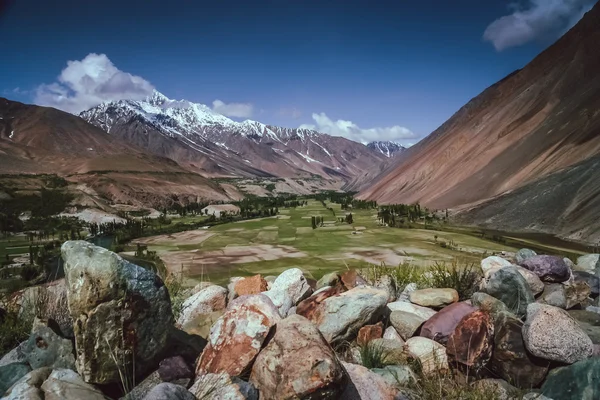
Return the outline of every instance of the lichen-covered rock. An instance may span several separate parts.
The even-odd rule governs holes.
[[[224,314],[225,310],[219,310],[206,314],[202,314],[198,315],[194,318],[187,321],[181,326],[181,330],[189,334],[199,336],[205,339],[210,335],[210,329],[219,318]]]
[[[312,292],[312,290],[302,271],[297,268],[292,268],[281,273],[274,282],[270,290],[263,292],[263,294],[269,297],[278,309],[281,317],[285,318],[290,309],[309,296]]]
[[[345,387],[340,399],[349,400],[394,400],[398,390],[387,382],[384,378],[362,366],[348,363],[342,363],[348,375],[349,379],[348,383]]]
[[[366,324],[372,322],[381,315],[386,305],[388,296],[386,291],[370,287],[358,287],[331,297],[325,298],[316,308],[312,313],[303,315],[316,324],[318,328],[329,343],[336,342],[349,339],[356,335],[359,329]],[[302,315],[298,307],[297,313]]]
[[[542,382],[548,371],[550,362],[534,356],[528,352],[525,346],[522,335],[522,321],[517,318],[506,315],[502,322],[495,324],[494,347],[491,363],[491,370],[500,377],[520,388],[525,389],[536,387]]]
[[[535,356],[548,360],[571,364],[591,356],[593,351],[593,343],[587,334],[583,331],[575,320],[565,311],[557,307],[536,303],[528,305],[527,312],[527,317],[522,329],[523,339],[528,351]]]
[[[236,384],[230,376],[223,372],[218,374],[212,373],[199,375],[193,385],[189,389],[196,399],[233,400],[247,400],[247,396],[242,391],[240,385]]]
[[[177,326],[183,326],[194,320],[215,312],[224,310],[227,305],[228,290],[222,287],[215,285],[211,285],[202,289],[184,301],[182,305],[182,309],[177,321]]]
[[[447,343],[449,337],[455,329],[459,322],[467,315],[477,310],[477,308],[465,302],[459,302],[444,308],[425,322],[421,328],[420,335],[438,342],[444,345]]]
[[[506,304],[509,310],[519,316],[524,316],[528,305],[534,302],[534,296],[525,278],[518,272],[516,268],[509,266],[501,269],[493,273],[490,277],[485,288],[485,292]]]
[[[266,347],[259,353],[254,364],[250,378],[250,382],[256,386],[261,395],[261,399],[312,398],[336,398],[341,392],[344,381],[344,371],[334,352],[318,330],[309,320],[299,315],[295,315],[278,322],[275,334]]]
[[[385,290],[388,294],[388,302],[392,302],[396,300],[397,293],[396,286],[393,279],[388,275],[383,275],[375,280],[373,283],[373,287]]]
[[[361,346],[365,345],[374,339],[382,338],[383,334],[383,322],[379,322],[376,324],[370,325],[366,325],[360,328],[358,332],[357,339],[357,345]]]
[[[543,395],[556,400],[595,400],[600,398],[600,368],[600,358],[596,357],[577,362],[572,365],[552,370],[549,374],[541,388]]]
[[[518,251],[515,256],[517,264],[520,264],[526,260],[535,256],[537,256],[537,253],[531,249],[523,248]]]
[[[258,294],[268,290],[267,281],[259,274],[253,276],[244,278],[235,283],[234,289],[238,297],[239,296],[254,294]]]
[[[424,374],[428,374],[436,372],[448,370],[449,367],[447,354],[444,346],[430,339],[422,337],[413,337],[406,341],[404,347],[407,352],[419,361]]]
[[[269,298],[263,294],[238,297],[230,303],[226,312],[212,327],[207,345],[197,363],[196,374],[201,375],[209,373],[217,374],[223,372],[233,376],[239,375],[250,368],[254,359],[259,352],[272,326],[278,323],[281,319],[277,309]]]
[[[34,369],[45,367],[58,368],[65,368],[75,370],[75,360],[73,344],[70,340],[63,338],[58,335],[48,326],[38,326],[31,334],[22,351],[27,355],[27,360],[29,364]]]
[[[466,316],[460,321],[449,338],[446,346],[449,361],[458,363],[478,371],[485,367],[491,358],[493,348],[494,326],[490,314],[484,311],[478,310]]]
[[[142,373],[152,365],[152,360],[165,348],[169,330],[174,323],[168,291],[161,279],[153,272],[128,262],[113,252],[93,245],[84,241],[68,241],[63,244],[62,251],[67,287],[67,294],[69,310],[74,322],[74,333],[77,353],[76,368],[86,382],[97,383],[108,383],[120,381],[118,369],[131,371],[135,365],[136,373]],[[116,368],[114,359],[124,364]]]
[[[592,273],[599,274],[600,272],[600,254],[588,254],[582,256],[577,259],[576,269],[580,271],[584,271]]]
[[[432,288],[428,289],[423,289],[412,291],[409,295],[409,299],[411,303],[426,307],[438,308],[447,306],[456,302],[460,299],[458,293],[455,289],[447,288]]]
[[[315,292],[315,293],[306,299],[300,302],[296,308],[296,313],[305,317],[311,320],[315,317],[321,303],[326,299],[338,295],[344,291],[343,285],[339,284],[332,287],[324,287]]]
[[[571,275],[571,271],[569,267],[561,257],[545,255],[539,255],[527,259],[519,265],[531,271],[532,271],[538,275],[543,282],[558,283],[567,281]]]
[[[434,316],[437,312],[431,308],[423,307],[409,302],[399,301],[395,301],[397,302],[388,303],[387,308],[392,312],[397,311],[401,311],[413,314],[425,320],[427,320]]]

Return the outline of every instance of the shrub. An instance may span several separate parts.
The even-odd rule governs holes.
[[[436,288],[453,288],[458,292],[460,301],[465,300],[470,298],[477,289],[477,285],[481,277],[476,271],[474,264],[469,264],[461,269],[455,261],[449,267],[444,263],[437,263],[429,269],[427,276],[428,286]]]
[[[427,283],[427,269],[406,263],[401,264],[396,267],[388,267],[383,263],[379,265],[371,265],[362,271],[363,276],[372,283],[384,276],[390,276],[394,282],[398,291],[402,291],[408,283],[415,283],[419,287],[425,287]]]

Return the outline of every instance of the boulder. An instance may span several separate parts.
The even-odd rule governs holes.
[[[4,394],[10,387],[18,381],[24,376],[31,372],[31,368],[28,364],[24,363],[12,363],[0,367],[0,395]]]
[[[27,355],[23,351],[23,350],[27,343],[27,341],[22,342],[16,347],[3,356],[0,360],[0,367],[13,363],[28,363],[27,359]]]
[[[233,300],[238,297],[236,292],[235,289],[236,284],[244,279],[243,277],[230,277],[229,282],[227,286],[228,295],[227,300],[227,304],[228,304]]]
[[[240,296],[254,294],[258,294],[268,290],[267,281],[259,274],[253,276],[244,278],[235,283],[234,289],[237,296]]]
[[[490,295],[486,293],[481,292],[477,292],[472,295],[471,302],[472,306],[477,307],[494,315],[500,312],[508,311],[508,307],[501,301]]]
[[[547,284],[540,299],[543,303],[564,309],[570,309],[583,303],[587,300],[590,294],[590,288],[587,282],[575,281],[568,284]]]
[[[383,339],[393,340],[398,342],[402,344],[404,344],[404,340],[402,338],[398,333],[393,326],[388,326],[385,330],[383,334]]]
[[[52,368],[44,367],[29,372],[13,384],[4,394],[3,400],[45,400],[45,394],[42,392],[41,387],[52,371]]]
[[[413,314],[425,320],[427,320],[434,316],[437,312],[429,308],[420,306],[409,302],[399,301],[395,301],[397,302],[388,303],[387,307],[391,312],[396,311],[403,311],[408,313]]]
[[[592,273],[587,272],[583,271],[573,271],[574,282],[583,282],[587,283],[590,288],[590,295],[594,297],[600,295],[600,277]]]
[[[401,293],[397,296],[397,301],[410,302],[409,297],[411,292],[415,290],[418,290],[418,285],[415,283],[408,283],[404,288]]]
[[[135,365],[135,375],[145,372],[152,365],[154,358],[165,348],[169,330],[174,323],[168,291],[161,279],[153,272],[128,262],[112,252],[84,241],[66,241],[61,248],[66,278],[69,310],[74,322],[74,333],[77,352],[76,365],[78,371],[86,382],[97,383],[108,383],[120,381],[119,370],[132,370]],[[115,360],[124,365],[115,365]]]
[[[488,394],[491,398],[499,400],[516,400],[520,399],[520,394],[518,389],[511,385],[507,382],[501,379],[482,379],[473,383],[472,386],[477,389],[482,393]]]
[[[184,301],[182,305],[182,309],[177,321],[177,326],[181,327],[187,324],[191,321],[215,312],[224,310],[227,305],[227,297],[228,291],[224,288],[216,285],[212,285],[202,289]]]
[[[385,339],[381,338],[372,340],[369,344],[370,348],[376,349],[382,352],[383,358],[383,364],[388,365],[402,365],[407,363],[409,358],[409,354],[405,351],[404,346],[404,342],[400,342],[396,340],[389,339]]]
[[[262,346],[272,326],[280,322],[279,312],[268,296],[263,294],[238,297],[230,303],[226,312],[222,317],[218,319],[211,329],[207,345],[197,363],[196,374],[201,375],[209,373],[216,374],[224,372],[230,375],[239,375],[248,370]]]
[[[196,399],[233,400],[247,400],[254,399],[258,400],[258,396],[254,397],[250,397],[245,394],[241,385],[234,381],[235,379],[224,373],[209,373],[198,376],[197,379],[189,389]]]
[[[511,266],[512,264],[511,262],[501,257],[495,256],[491,256],[486,258],[481,261],[481,268],[485,278],[495,271],[504,267]]]
[[[79,374],[69,369],[54,369],[41,386],[41,388],[45,396],[43,400],[78,400],[82,399],[91,400],[106,400],[106,397],[97,389],[93,386],[86,383]]]
[[[539,255],[527,259],[522,263],[520,265],[538,275],[542,281],[552,283],[558,283],[567,281],[571,275],[571,271],[569,267],[561,257],[544,255]]]
[[[490,314],[481,310],[477,310],[465,316],[458,324],[448,339],[446,348],[449,361],[457,363],[469,368],[474,368],[475,371],[480,371],[485,367],[491,358],[493,348],[494,330],[494,326]]]
[[[550,372],[541,388],[543,395],[556,400],[595,400],[600,398],[600,358],[597,357],[579,361],[569,366],[555,369]]]
[[[353,269],[354,270],[348,270],[340,275],[340,279],[344,287],[348,290],[355,288],[359,286],[362,286],[367,284],[366,280],[363,278],[357,270]]]
[[[75,370],[75,361],[74,350],[72,342],[57,335],[50,327],[41,325],[37,327],[31,334],[22,351],[27,355],[27,360],[30,366],[34,369],[45,367],[58,368],[65,368]]]
[[[506,304],[510,311],[519,316],[525,315],[528,305],[534,302],[534,296],[527,282],[515,267],[509,266],[501,269],[493,273],[490,277],[485,288],[485,292]]]
[[[527,350],[535,356],[548,360],[570,364],[589,357],[593,351],[593,343],[587,334],[583,331],[575,320],[565,311],[557,307],[536,303],[528,305],[527,312],[527,317],[522,329],[523,339]]]
[[[425,324],[421,327],[420,336],[428,338],[444,345],[447,343],[449,337],[455,329],[459,322],[467,315],[477,310],[477,308],[465,302],[459,302],[444,308],[424,323]]]
[[[417,359],[420,363],[422,371],[425,374],[448,370],[448,360],[445,347],[438,343],[430,339],[422,337],[414,337],[407,340],[404,346],[405,350],[412,356]]]
[[[285,318],[289,310],[307,297],[313,292],[303,273],[299,268],[294,268],[285,271],[277,277],[269,291],[262,292],[263,294],[269,297],[278,309],[281,317]]]
[[[341,392],[344,381],[344,371],[334,352],[316,327],[307,319],[299,315],[293,315],[278,323],[274,335],[267,346],[258,354],[250,376],[250,382],[260,391],[261,399],[308,398],[336,398]]]
[[[517,269],[517,271],[521,274],[528,284],[534,296],[539,294],[543,292],[544,288],[544,284],[537,274],[525,268],[515,265],[512,266]]]
[[[568,312],[571,317],[575,319],[580,327],[590,338],[594,344],[600,344],[600,314],[594,312],[583,310],[570,310]]]
[[[491,370],[500,377],[505,380],[522,389],[527,389],[538,386],[542,382],[548,371],[550,362],[536,357],[529,353],[525,346],[522,335],[522,321],[515,317],[506,316],[502,322],[495,325],[494,348],[491,363]]]
[[[160,378],[163,382],[172,382],[180,380],[192,379],[194,378],[194,374],[190,367],[182,356],[173,356],[175,357],[170,357],[163,360],[159,363],[158,374]]]
[[[296,313],[305,317],[311,320],[313,319],[315,314],[319,308],[321,303],[326,299],[330,297],[336,296],[344,291],[344,288],[340,285],[332,287],[324,287],[320,289],[308,298],[300,302],[296,308]]]
[[[579,271],[585,271],[594,274],[600,274],[600,254],[588,254],[578,258],[576,268]]]
[[[342,394],[339,398],[346,400],[394,400],[398,390],[387,382],[384,378],[362,366],[343,362],[342,364],[347,372],[349,378]]]
[[[127,393],[125,397],[119,400],[141,400],[145,398],[154,388],[163,382],[160,377],[158,371],[154,371],[143,379],[141,382],[137,383],[133,389]]]
[[[167,382],[164,382],[159,384],[147,393],[143,400],[196,400],[196,397],[184,387],[182,386]]]
[[[390,385],[399,388],[399,389],[408,386],[413,383],[418,381],[417,377],[410,367],[406,365],[389,365],[382,368],[375,368],[371,369],[372,372],[380,376]]]
[[[409,299],[411,303],[426,307],[439,308],[444,307],[457,302],[459,298],[458,292],[454,289],[446,288],[432,288],[428,289],[424,289],[412,291],[409,295]]]
[[[299,306],[298,314],[305,316],[316,325],[329,343],[347,340],[355,336],[361,327],[379,318],[384,311],[388,296],[386,291],[370,287],[357,287],[346,292],[327,298],[317,305],[316,309],[310,314],[302,314]]]
[[[372,285],[373,287],[385,290],[388,294],[388,302],[392,302],[396,300],[397,293],[396,288],[394,281],[391,276],[387,275],[383,275],[378,278],[374,281]]]
[[[517,265],[522,263],[526,260],[535,256],[537,256],[537,253],[531,249],[523,248],[518,251],[515,256]]]
[[[382,338],[383,334],[383,322],[378,322],[377,324],[371,325],[366,325],[360,328],[358,332],[357,339],[357,343],[359,346],[363,346],[367,344],[374,339]]]
[[[182,330],[189,334],[199,336],[205,339],[210,335],[210,329],[217,320],[224,314],[225,310],[220,310],[205,314],[201,314],[190,320],[185,322],[181,327]]]
[[[337,272],[330,272],[332,273],[325,274],[322,278],[317,281],[316,289],[320,289],[324,287],[328,286],[332,287],[337,285],[341,282],[340,277]]]
[[[390,315],[389,319],[390,323],[401,337],[406,340],[414,336],[426,320],[417,315],[410,313],[402,311],[393,311]]]

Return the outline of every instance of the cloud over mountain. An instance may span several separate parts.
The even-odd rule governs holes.
[[[226,103],[218,99],[213,101],[213,105],[212,109],[217,112],[225,116],[229,117],[244,118],[248,118],[252,116],[253,112],[253,105],[249,103]]]

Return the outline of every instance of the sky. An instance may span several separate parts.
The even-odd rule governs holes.
[[[155,89],[168,97],[202,103],[235,120],[251,119],[287,127],[306,127],[359,141],[392,140],[410,146],[437,128],[469,100],[500,79],[522,67],[576,23],[597,0],[395,0],[298,0],[146,1],[105,0],[101,2],[73,1],[0,0],[0,96],[28,103],[52,106],[75,114],[107,100],[142,99]]]

